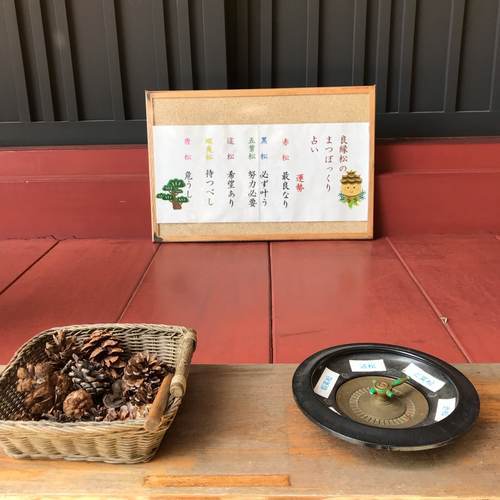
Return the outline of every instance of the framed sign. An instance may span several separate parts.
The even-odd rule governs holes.
[[[146,96],[153,239],[159,241],[289,240],[294,239],[367,239],[373,236],[374,133],[375,87],[352,87],[194,91],[149,91]]]

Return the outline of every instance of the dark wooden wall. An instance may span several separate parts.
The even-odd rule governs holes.
[[[356,85],[377,83],[377,137],[500,135],[500,0],[26,0],[0,0],[0,146],[78,144],[145,143],[144,90]]]

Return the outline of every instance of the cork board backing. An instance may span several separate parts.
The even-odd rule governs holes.
[[[221,241],[278,240],[343,239],[371,239],[373,235],[374,142],[375,86],[360,87],[333,87],[311,88],[192,91],[146,91],[146,98],[152,227],[153,241]],[[344,123],[349,122],[369,122],[370,133],[368,213],[368,221],[288,222],[193,223],[156,223],[154,184],[155,179],[153,133],[153,125],[259,124],[282,123]]]

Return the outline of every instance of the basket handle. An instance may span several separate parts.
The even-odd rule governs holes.
[[[173,377],[173,373],[167,373],[150,408],[149,412],[145,420],[144,425],[145,430],[151,432],[157,431],[160,426],[163,415],[167,406],[170,393],[171,382]]]
[[[185,335],[182,341],[176,367],[175,373],[171,382],[170,393],[175,397],[183,397],[185,393],[187,383],[186,381],[192,355],[196,347],[197,334],[195,330],[189,329]]]

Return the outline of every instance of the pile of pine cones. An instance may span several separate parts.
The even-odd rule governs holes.
[[[153,401],[164,377],[171,369],[154,355],[147,353],[136,353],[127,360],[124,349],[110,331],[95,330],[84,342],[81,346],[77,345],[75,336],[67,336],[63,330],[53,335],[52,341],[46,343],[45,352],[47,360],[36,363],[29,363],[17,370],[17,391],[23,395],[24,411],[17,415],[18,420],[38,420],[45,419],[61,422],[88,421],[110,421],[140,418],[147,415],[148,407]]]

